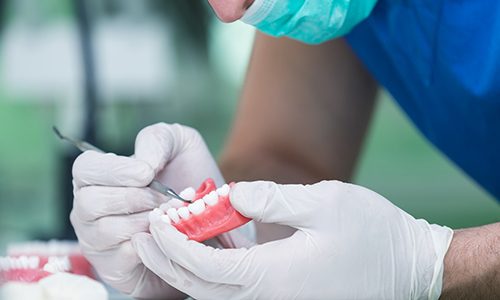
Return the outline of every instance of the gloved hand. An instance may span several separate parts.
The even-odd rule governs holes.
[[[452,230],[438,225],[431,225],[423,220],[416,220],[381,196],[363,187],[336,181],[325,181],[312,185],[280,185],[269,182],[238,183],[232,190],[230,197],[232,205],[244,215],[258,221],[287,225],[298,229],[291,237],[248,248],[218,250],[190,240],[172,226],[159,221],[150,226],[151,235],[144,233],[133,236],[133,243],[141,259],[147,267],[171,285],[197,299],[438,299],[442,283],[443,260],[452,236]]]
[[[171,287],[144,266],[131,246],[130,239],[136,233],[147,232],[149,227],[148,212],[166,202],[168,198],[146,187],[155,178],[178,191],[190,186],[196,187],[207,177],[213,178],[219,186],[224,182],[215,162],[198,132],[193,129],[176,124],[172,125],[161,123],[144,128],[137,136],[133,158],[87,151],[77,158],[73,167],[74,205],[70,218],[85,256],[93,265],[102,279],[116,289],[137,298],[148,299],[167,299],[178,298],[183,295]]]

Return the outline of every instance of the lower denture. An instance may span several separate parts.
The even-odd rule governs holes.
[[[218,195],[218,201],[214,206],[206,205],[205,209],[198,215],[191,214],[189,219],[183,220],[182,218],[178,223],[172,222],[174,227],[181,232],[187,235],[189,239],[201,242],[236,228],[250,221],[250,219],[245,217],[233,208],[230,202],[229,195],[224,196]],[[212,179],[206,179],[201,185],[196,192],[193,202],[202,198],[211,192],[216,190],[216,185]]]

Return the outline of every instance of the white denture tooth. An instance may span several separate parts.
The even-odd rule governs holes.
[[[52,273],[67,272],[71,270],[71,263],[69,260],[68,256],[56,257],[58,256],[53,256],[48,258],[48,262],[43,266],[43,270],[47,272]]]
[[[9,268],[12,269],[17,269],[19,268],[17,260],[17,258],[9,258],[8,260]]]
[[[12,259],[8,257],[7,257],[5,258],[4,259],[4,268],[5,270],[9,270],[14,268],[14,264]]]
[[[52,274],[57,272],[56,268],[53,264],[49,263],[46,263],[43,267],[43,269],[45,272],[52,273]]]
[[[223,185],[216,190],[218,195],[225,197],[226,196],[229,194],[230,188],[228,184],[225,184]]]
[[[194,204],[201,208],[202,212],[204,210],[206,205],[205,206],[205,202],[201,199],[198,199],[198,200],[194,202]]]
[[[169,208],[170,210],[171,206],[171,205],[167,203],[164,203],[160,205],[159,209],[165,213],[166,214]]]
[[[189,211],[187,207],[182,207],[177,210],[178,215],[183,219],[189,219],[190,215],[189,216]]]
[[[39,257],[35,256],[32,256],[28,258],[28,264],[30,269],[35,269],[39,267],[39,263],[40,261]]]
[[[0,271],[6,271],[10,269],[10,265],[8,261],[8,258],[4,257],[0,257]]]
[[[14,264],[14,260],[12,258],[6,257],[4,260],[4,262],[5,266],[4,266],[6,270],[14,269],[15,268]]]
[[[183,199],[191,201],[194,200],[196,192],[194,188],[190,187],[187,188],[180,192],[179,197],[180,195]]]
[[[18,258],[19,259],[19,263],[21,267],[21,269],[28,269],[28,257],[23,255]]]
[[[170,208],[167,210],[167,214],[170,219],[175,223],[178,223],[180,219],[176,209],[174,208]]]
[[[16,268],[19,269],[23,269],[23,259],[21,257],[23,256],[18,256],[20,257],[16,257],[15,260]]]
[[[10,270],[11,268],[12,270],[12,263],[10,259],[6,257],[6,258],[1,259],[3,260],[2,265],[3,263],[2,269],[6,271]]]
[[[203,200],[207,205],[212,206],[216,204],[218,200],[218,193],[214,191],[211,192],[203,197]]]
[[[205,202],[204,204],[203,200],[200,199],[189,205],[188,206],[189,211],[195,215],[199,215],[200,214],[204,211],[205,207]]]
[[[169,217],[167,216],[169,215],[162,215],[160,219],[163,223],[167,224],[171,224],[171,221]]]
[[[63,259],[64,265],[64,271],[68,272],[69,271],[73,268],[72,267],[71,261],[70,261],[68,256],[64,256],[64,261]]]
[[[20,258],[12,258],[11,261],[11,268],[16,269],[21,269],[21,263],[19,259]]]

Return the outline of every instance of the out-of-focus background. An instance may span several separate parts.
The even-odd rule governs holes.
[[[54,123],[65,133],[94,142],[101,148],[122,154],[132,154],[135,134],[144,126],[157,122],[179,122],[196,128],[203,134],[213,154],[217,156],[221,149],[235,110],[253,38],[253,29],[239,23],[223,24],[216,20],[204,0],[0,0],[0,255],[7,243],[29,239],[66,238],[72,235],[67,216],[71,205],[71,179],[68,172],[78,152],[55,138],[51,128]],[[423,139],[385,92],[381,92],[380,100],[355,181],[382,194],[414,216],[456,228],[484,224],[499,220],[500,206],[488,195]]]

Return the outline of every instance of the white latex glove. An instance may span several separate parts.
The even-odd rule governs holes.
[[[199,133],[193,129],[176,124],[172,125],[161,123],[144,128],[137,136],[135,146],[135,155],[131,157],[120,156],[87,151],[78,157],[73,165],[74,187],[74,206],[70,217],[84,254],[95,268],[102,279],[116,289],[137,298],[148,299],[165,299],[178,298],[183,295],[143,266],[129,240],[134,234],[149,231],[148,212],[166,202],[168,198],[145,187],[155,178],[179,192],[189,186],[196,187],[205,179],[211,176],[220,186],[224,182],[216,164]]]
[[[197,299],[435,299],[439,297],[442,284],[443,259],[452,237],[451,229],[415,219],[378,194],[360,186],[334,181],[325,181],[312,185],[280,185],[269,182],[237,183],[230,195],[231,203],[242,214],[258,221],[287,225],[298,229],[291,237],[255,246],[249,249],[217,249],[189,240],[172,226],[159,221],[150,226],[151,234],[139,234],[133,237],[133,244],[145,265],[171,285]]]

